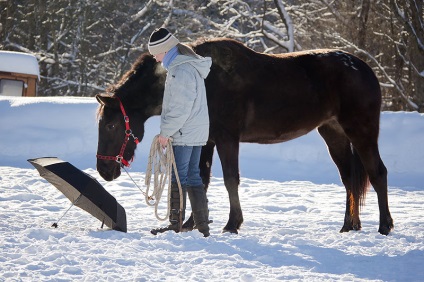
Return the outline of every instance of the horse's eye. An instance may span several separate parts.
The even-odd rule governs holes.
[[[108,130],[112,130],[115,129],[115,124],[111,123],[112,124],[107,124],[106,127]]]

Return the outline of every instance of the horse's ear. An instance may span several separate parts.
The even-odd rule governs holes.
[[[98,102],[102,105],[109,107],[115,108],[119,108],[119,101],[115,98],[113,96],[102,94],[98,94],[95,96]]]

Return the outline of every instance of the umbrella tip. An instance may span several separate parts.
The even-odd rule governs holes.
[[[57,228],[58,226],[58,224],[57,223],[53,223],[51,227]]]

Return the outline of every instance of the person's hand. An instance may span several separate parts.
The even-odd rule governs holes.
[[[163,148],[166,148],[168,144],[168,138],[166,137],[164,137],[160,135],[159,134],[158,141]]]

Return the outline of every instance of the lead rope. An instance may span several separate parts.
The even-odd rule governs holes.
[[[172,148],[172,142],[169,138],[168,145],[164,150],[158,141],[159,135],[156,135],[153,140],[150,150],[145,179],[146,190],[145,197],[147,205],[155,207],[155,215],[158,220],[163,221],[168,219],[170,213],[171,181],[172,169],[174,169],[175,174],[179,191],[180,207],[179,213],[180,219],[180,232],[182,225],[183,194],[176,166],[174,154]],[[158,206],[164,190],[167,182],[168,184],[168,203],[167,212],[164,218],[161,218],[158,214]],[[152,177],[152,167],[153,169],[153,191],[150,197],[148,196]],[[154,199],[154,203],[151,203],[151,199]]]
[[[152,196],[147,196],[146,192],[143,191],[136,182],[131,176],[128,171],[125,167],[126,166],[122,166],[122,167],[127,174],[128,176],[135,185],[145,197],[147,197],[149,201],[154,201],[154,198],[150,197]]]

